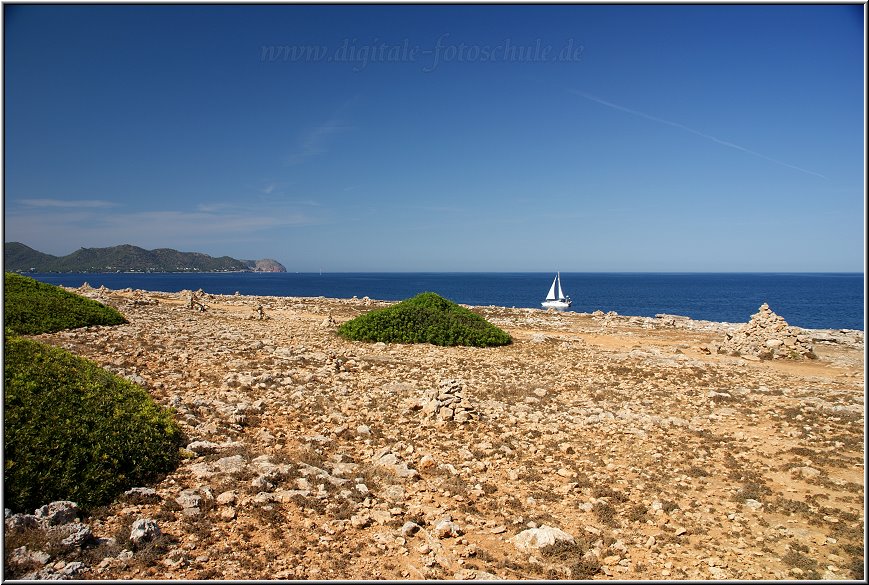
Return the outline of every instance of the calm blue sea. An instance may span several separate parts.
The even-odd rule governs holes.
[[[864,329],[864,274],[858,273],[561,273],[564,293],[573,298],[571,310],[579,312],[615,311],[622,315],[645,316],[666,313],[713,321],[744,322],[765,302],[792,325],[810,328],[831,328]],[[39,280],[53,284],[76,287],[86,282],[95,287],[103,285],[111,289],[129,288],[171,292],[202,289],[208,293],[280,296],[323,296],[337,298],[364,297],[382,300],[402,300],[423,291],[433,291],[456,302],[473,305],[539,308],[555,275],[548,273],[334,273],[330,274],[290,273],[133,274],[129,273],[93,274],[32,274]]]

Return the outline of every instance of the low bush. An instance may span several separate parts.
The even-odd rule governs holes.
[[[52,332],[93,325],[116,325],[128,322],[119,312],[96,301],[69,292],[57,286],[40,282],[28,277],[6,272],[5,276],[4,289],[4,316],[6,328],[15,333],[27,335]]]
[[[441,346],[471,346],[480,347],[501,346],[511,343],[511,336],[475,313],[432,292],[425,292],[390,307],[374,310],[342,324],[338,330],[339,335],[351,340],[404,343],[429,343]]]
[[[106,504],[123,491],[154,479],[177,466],[182,436],[169,411],[158,406],[144,389],[62,349],[14,335],[7,335],[4,341],[5,359],[4,369],[5,463],[4,469],[5,505],[15,511],[25,511],[56,500],[73,500],[84,508]]]

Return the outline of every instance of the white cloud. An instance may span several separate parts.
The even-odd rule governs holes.
[[[183,249],[196,247],[202,243],[229,240],[241,241],[258,239],[270,230],[318,223],[316,219],[286,206],[266,205],[254,208],[220,204],[204,204],[193,210],[162,210],[127,212],[115,210],[78,209],[71,211],[45,206],[41,209],[28,208],[6,211],[4,241],[19,241],[45,253],[66,254],[80,247],[101,247],[130,243],[149,248],[166,247]]]
[[[218,202],[213,203],[204,203],[198,204],[196,208],[198,212],[207,213],[214,213],[223,212],[232,209],[236,209],[239,207],[234,204]]]
[[[29,207],[50,208],[105,208],[118,206],[114,202],[102,200],[69,200],[41,198],[35,199],[22,199],[18,200],[19,203]]]

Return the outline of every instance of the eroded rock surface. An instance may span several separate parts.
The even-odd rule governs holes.
[[[142,384],[162,405],[173,408],[189,443],[181,466],[144,492],[138,490],[83,521],[94,537],[81,548],[50,553],[13,540],[41,522],[35,515],[6,518],[8,549],[35,573],[104,579],[588,579],[853,579],[863,576],[863,332],[806,331],[817,360],[751,360],[699,349],[719,341],[740,325],[695,321],[670,315],[652,318],[483,307],[473,309],[514,336],[513,345],[488,349],[364,343],[342,340],[325,321],[341,322],[390,303],[368,299],[284,298],[196,293],[208,310],[190,309],[185,294],[99,288],[78,291],[122,309],[130,324],[109,328],[96,327],[39,336]],[[574,538],[537,549],[515,547],[516,535],[555,527]],[[137,547],[128,542],[137,519],[157,522],[161,534]],[[250,319],[260,305],[269,319]]]

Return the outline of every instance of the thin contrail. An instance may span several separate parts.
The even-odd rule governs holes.
[[[757,157],[795,170],[822,178],[827,179],[825,175],[806,169],[775,159],[736,144],[715,137],[675,122],[660,118],[610,102],[578,90],[569,90],[573,93],[587,99],[608,107],[664,124],[678,128],[720,144],[746,153]]]

